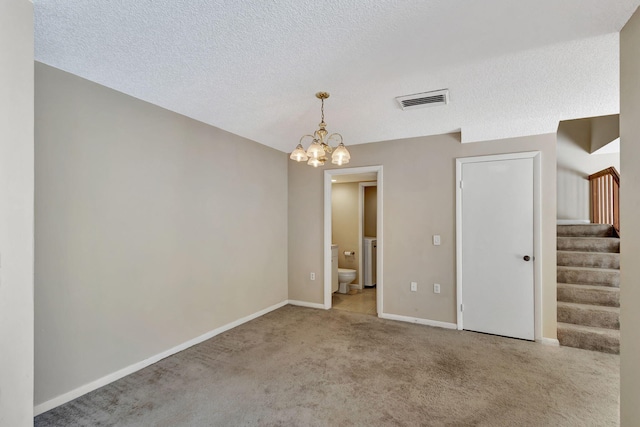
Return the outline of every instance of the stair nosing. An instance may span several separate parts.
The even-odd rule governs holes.
[[[576,329],[585,331],[606,333],[612,335],[620,335],[620,329],[612,329],[593,326],[589,326],[577,324],[568,323],[564,322],[557,322],[557,328]]]
[[[603,239],[612,240],[616,241],[621,239],[620,238],[615,236],[567,236],[557,235],[557,238],[562,238],[583,239]]]
[[[568,308],[582,308],[590,310],[591,309],[615,313],[617,312],[619,315],[620,307],[605,306],[599,305],[588,304],[580,303],[557,301],[557,307],[564,306]]]
[[[593,271],[614,272],[620,272],[620,269],[603,268],[597,267],[572,266],[569,266],[557,265],[558,270],[559,269],[567,269],[582,270]]]
[[[581,254],[585,254],[590,255],[594,254],[613,255],[620,255],[620,253],[616,252],[599,252],[587,251],[567,250],[557,250],[558,253]]]
[[[587,289],[599,290],[603,290],[610,291],[615,293],[619,293],[620,289],[619,287],[603,285],[586,284],[574,283],[569,283],[559,282],[558,281],[557,286],[563,285],[577,288],[580,287]]]
[[[572,265],[566,265],[566,263],[562,264],[559,264],[557,260],[557,267],[565,267],[586,268],[592,268],[602,270],[611,270],[620,271],[620,268],[598,267],[579,265],[575,265],[575,263],[572,263]],[[598,262],[594,262],[588,263],[590,262],[584,262],[584,264],[593,264]]]

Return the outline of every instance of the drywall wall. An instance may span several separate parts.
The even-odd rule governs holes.
[[[619,114],[602,116],[591,118],[591,139],[589,152],[592,153],[613,141],[619,138],[620,134],[619,125]]]
[[[376,237],[377,229],[377,186],[368,186],[364,188],[364,236],[369,237]]]
[[[33,125],[33,4],[26,0],[5,0],[0,3],[0,176],[0,426],[33,426],[33,317],[34,313],[33,300],[33,240],[34,148]]]
[[[543,306],[543,336],[550,338],[556,338],[556,136],[552,134],[470,144],[460,144],[460,134],[443,135],[350,146],[352,158],[348,167],[383,165],[384,213],[383,217],[384,241],[384,313],[452,323],[456,321],[455,268],[455,158],[533,150],[542,152],[542,260]],[[289,162],[289,298],[319,304],[323,304],[323,168],[315,169],[304,164]],[[433,234],[441,234],[441,246],[433,246],[430,239]],[[434,294],[431,290],[432,283],[441,283],[441,294]],[[419,293],[410,292],[410,281],[418,281]],[[309,281],[309,272],[317,272],[316,281]]]
[[[339,248],[339,254],[338,263],[340,268],[346,268],[356,270],[356,278],[351,284],[360,284],[360,277],[358,265],[358,260],[360,256],[359,251],[359,182],[348,183],[332,184],[332,238],[333,244],[338,244]],[[345,256],[344,251],[355,252],[355,255]]]
[[[620,288],[621,316],[620,320],[621,328],[621,409],[621,427],[636,427],[640,418],[640,369],[638,369],[638,357],[640,353],[640,309],[640,264],[637,259],[640,252],[640,223],[637,216],[640,211],[640,170],[638,166],[640,156],[640,79],[640,9],[638,9],[622,30],[620,38],[621,76],[621,101],[620,122],[621,164],[624,172],[621,176],[620,201],[621,215],[621,279]]]
[[[557,138],[557,219],[562,220],[590,221],[590,194],[588,176],[613,165],[620,172],[620,154],[590,154],[593,133],[594,129],[607,127],[598,125],[600,118],[564,121],[560,122]],[[610,124],[610,120],[603,119],[605,124]]]
[[[144,102],[37,62],[35,123],[36,159],[35,367],[36,405],[232,322],[287,300],[287,156],[283,153]]]

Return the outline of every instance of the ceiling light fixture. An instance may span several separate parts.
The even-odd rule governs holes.
[[[337,133],[333,133],[327,137],[326,124],[324,121],[324,100],[328,98],[330,94],[326,92],[319,92],[314,95],[322,101],[321,112],[321,121],[319,124],[319,129],[315,131],[313,135],[306,135],[302,136],[299,143],[295,149],[290,155],[290,159],[300,162],[305,161],[310,165],[316,167],[323,165],[327,159],[326,155],[331,154],[332,163],[340,166],[349,163],[350,158],[350,154],[343,143],[343,139],[341,135]],[[302,141],[306,138],[311,138],[312,142],[307,151],[305,151],[302,145]],[[339,143],[335,148],[330,145],[331,140],[339,141]]]

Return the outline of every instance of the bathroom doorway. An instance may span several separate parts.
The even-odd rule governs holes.
[[[382,185],[382,166],[329,170],[325,170],[324,237],[324,307],[365,313],[374,315],[383,313],[383,291],[382,208],[383,204]],[[334,269],[337,262],[340,272],[341,282],[337,287],[335,278],[338,268]]]

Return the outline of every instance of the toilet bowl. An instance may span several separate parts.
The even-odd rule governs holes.
[[[338,292],[344,294],[348,293],[349,289],[349,284],[355,280],[356,276],[356,270],[343,268],[338,268],[338,275],[339,287]]]

